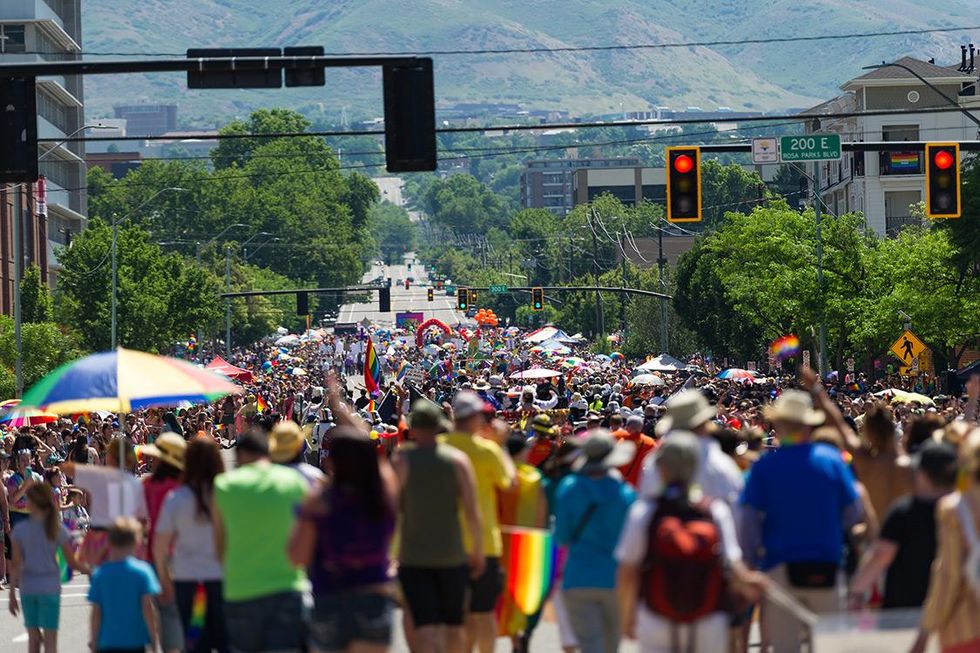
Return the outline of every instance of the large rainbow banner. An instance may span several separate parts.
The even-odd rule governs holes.
[[[380,391],[381,375],[380,362],[372,339],[368,338],[366,348],[364,363],[364,378],[365,388],[371,396],[377,395]]]
[[[508,539],[509,547],[506,574],[506,590],[518,609],[525,615],[531,615],[536,613],[549,593],[555,577],[557,552],[550,532],[543,529],[511,527],[505,527],[503,535]]]

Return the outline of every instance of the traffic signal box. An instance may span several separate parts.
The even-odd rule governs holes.
[[[544,292],[542,287],[534,287],[532,290],[532,301],[531,306],[533,311],[542,311],[544,308]]]
[[[306,316],[310,314],[309,305],[309,294],[306,292],[300,292],[296,294],[296,301],[297,307],[296,312],[297,316]]]
[[[469,307],[469,290],[466,288],[457,288],[457,309],[461,311],[466,311]]]
[[[961,190],[959,148],[959,143],[928,143],[925,147],[926,169],[926,214],[930,219],[961,218]]]
[[[429,302],[433,302],[434,300],[434,289],[432,288],[428,288],[427,291],[427,301]]]
[[[667,197],[667,221],[672,222],[701,222],[701,188],[700,165],[700,147],[666,147],[667,159],[666,191]]]
[[[378,289],[379,293],[379,312],[384,313],[391,312],[391,289],[383,286]]]

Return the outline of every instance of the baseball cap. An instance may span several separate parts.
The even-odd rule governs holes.
[[[453,413],[456,419],[466,419],[483,411],[485,401],[475,393],[471,391],[464,391],[457,392],[452,405]]]

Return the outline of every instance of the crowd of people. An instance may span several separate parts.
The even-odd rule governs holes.
[[[542,348],[519,329],[451,332],[417,339],[411,331],[370,327],[342,336],[313,332],[290,348],[264,342],[235,353],[228,362],[243,370],[242,392],[210,405],[149,409],[125,415],[90,413],[6,432],[2,440],[0,511],[7,554],[0,563],[12,615],[22,613],[31,651],[56,651],[61,587],[71,570],[90,575],[90,646],[96,651],[387,651],[399,627],[412,651],[492,652],[499,637],[509,638],[515,651],[536,649],[534,633],[541,620],[554,620],[565,652],[613,653],[623,638],[637,639],[641,652],[747,650],[753,631],[772,652],[799,651],[811,638],[806,614],[855,609],[922,608],[921,631],[912,648],[920,652],[932,636],[949,653],[980,651],[980,431],[977,427],[980,375],[968,379],[963,394],[895,401],[884,379],[819,377],[809,369],[726,381],[706,359],[635,384],[635,365],[621,357],[585,353],[571,338],[560,348]]]

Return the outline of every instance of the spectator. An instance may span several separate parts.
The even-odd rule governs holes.
[[[294,511],[307,493],[308,484],[297,471],[269,462],[268,443],[265,433],[253,428],[240,437],[236,447],[238,467],[215,478],[215,503],[212,515],[216,541],[215,549],[224,566],[225,616],[230,648],[240,651],[295,650],[302,648],[306,639],[304,596],[308,586],[305,572],[291,563],[286,552],[288,539],[292,528]]]
[[[305,461],[305,454],[307,443],[300,426],[292,420],[285,420],[275,424],[269,435],[269,457],[274,463],[286,466],[300,473],[313,490],[317,490],[326,478],[321,470]]]
[[[896,426],[891,410],[888,406],[879,403],[873,405],[872,409],[866,413],[861,430],[862,446],[853,452],[853,467],[855,476],[866,486],[876,514],[884,515],[896,499],[912,492],[912,471],[910,458],[899,450]]]
[[[636,453],[633,442],[617,442],[607,430],[597,429],[590,432],[581,444],[580,454],[572,468],[577,472],[563,479],[556,492],[555,540],[560,545],[567,545],[569,549],[561,589],[563,602],[582,653],[616,653],[620,638],[620,625],[615,587],[616,564],[613,552],[635,492],[622,478],[616,468],[630,461]]]
[[[657,442],[651,437],[643,434],[644,417],[637,415],[632,415],[626,419],[624,430],[621,434],[613,431],[614,438],[621,441],[630,441],[635,444],[636,452],[632,460],[621,467],[620,471],[627,482],[635,488],[639,487],[641,474],[644,460],[657,446]]]
[[[16,469],[5,482],[8,498],[10,523],[12,528],[22,521],[28,519],[30,512],[28,507],[27,494],[31,486],[45,482],[43,477],[31,467],[32,456],[29,449],[15,450]]]

